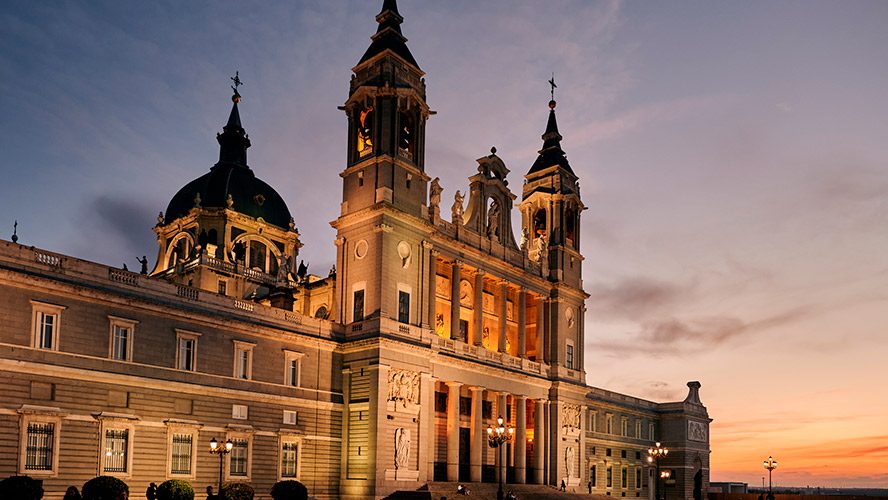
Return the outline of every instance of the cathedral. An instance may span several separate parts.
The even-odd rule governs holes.
[[[136,498],[151,483],[184,478],[198,493],[221,482],[247,482],[263,500],[277,480],[297,479],[318,499],[377,499],[442,483],[540,485],[618,497],[654,499],[658,491],[673,500],[703,499],[709,486],[709,416],[693,381],[683,402],[654,402],[588,385],[584,360],[586,294],[582,287],[581,198],[578,181],[562,147],[554,98],[540,114],[541,148],[534,164],[522,166],[521,193],[513,193],[507,179],[511,171],[493,149],[479,158],[466,188],[445,199],[433,166],[425,165],[426,123],[431,116],[423,71],[407,46],[395,0],[384,0],[372,41],[352,71],[344,112],[348,136],[347,160],[341,172],[341,214],[334,220],[336,263],[326,276],[311,275],[299,264],[300,234],[283,198],[248,165],[249,138],[241,123],[236,78],[230,116],[217,137],[220,157],[207,173],[183,185],[156,220],[157,254],[152,268],[146,258],[141,274],[0,240],[0,432],[7,452],[0,454],[0,478],[21,473],[42,480],[48,500],[60,499],[68,485],[79,486],[99,474],[120,477]],[[210,442],[231,444],[228,454],[210,454]],[[497,448],[488,443],[500,426],[508,439]],[[657,443],[670,452],[660,460],[648,452]],[[521,228],[511,226],[514,209],[520,212]]]

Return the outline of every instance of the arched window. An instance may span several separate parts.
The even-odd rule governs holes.
[[[400,114],[398,140],[398,146],[402,155],[411,158],[414,151],[415,137],[415,122],[412,116],[407,111],[401,111]]]
[[[532,224],[533,222],[533,232],[532,237],[535,238],[546,235],[547,230],[546,225],[546,210],[541,208],[534,214]]]
[[[574,242],[576,227],[576,211],[572,208],[568,208],[565,213],[565,236],[571,245],[571,246],[575,246]]]
[[[374,112],[373,108],[369,106],[365,106],[358,111],[357,118],[357,144],[356,144],[358,156],[363,157],[371,153],[373,149],[373,141],[372,137],[373,127]]]

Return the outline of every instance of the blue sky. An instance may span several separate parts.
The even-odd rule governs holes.
[[[427,173],[440,177],[445,199],[466,188],[477,158],[494,146],[509,168],[513,190],[534,160],[547,115],[548,79],[554,71],[562,142],[583,189],[584,284],[591,297],[586,318],[588,383],[656,400],[683,399],[687,380],[699,380],[712,417],[713,479],[759,482],[761,460],[772,454],[781,464],[774,479],[785,484],[886,486],[888,395],[881,366],[888,349],[888,258],[888,139],[887,2],[785,2],[399,1],[409,47],[426,74],[429,105],[439,113],[427,124]],[[0,146],[2,165],[0,237],[8,239],[16,219],[21,243],[112,265],[137,268],[136,256],[155,257],[154,219],[181,186],[208,171],[219,155],[215,139],[230,109],[229,77],[237,70],[243,80],[241,118],[253,142],[248,161],[258,176],[279,190],[294,216],[312,272],[325,273],[336,257],[330,223],[338,214],[346,138],[346,116],[335,108],[346,100],[350,70],[367,48],[381,2],[318,2],[13,2],[0,13]]]

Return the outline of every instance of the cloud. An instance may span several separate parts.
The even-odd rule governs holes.
[[[593,285],[588,303],[589,311],[593,317],[602,318],[638,319],[647,317],[672,307],[690,298],[694,290],[695,284],[682,285],[655,280],[650,278],[637,276],[613,283]]]
[[[136,256],[149,255],[157,251],[154,235],[149,228],[154,219],[156,212],[150,204],[135,196],[128,197],[121,195],[104,193],[98,196],[85,206],[82,219],[83,225],[79,240],[74,244],[80,255],[88,255],[90,259],[116,266],[121,262],[130,261],[130,269],[134,269]]]
[[[700,353],[731,342],[738,338],[753,336],[778,326],[793,322],[805,316],[810,310],[805,307],[800,307],[752,321],[728,315],[701,317],[684,320],[674,317],[667,317],[641,322],[637,330],[617,340],[609,340],[589,343],[592,347],[621,356],[646,356],[660,358],[666,356],[682,356]]]

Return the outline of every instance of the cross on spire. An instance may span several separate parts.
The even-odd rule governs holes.
[[[554,78],[554,73],[553,71],[552,76],[552,78],[547,82],[550,84],[551,88],[551,98],[554,102],[554,89],[558,87],[555,83]]]
[[[234,85],[231,87],[234,92],[232,99],[235,102],[240,102],[241,97],[237,89],[240,85],[243,85],[243,82],[239,78],[239,71],[236,71],[235,77],[229,78],[233,81]]]

